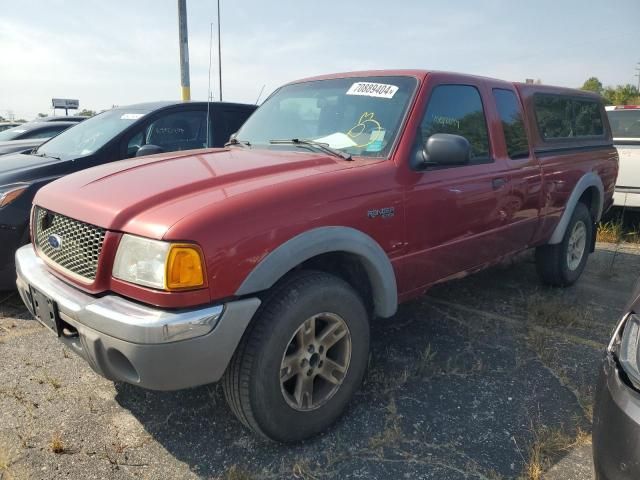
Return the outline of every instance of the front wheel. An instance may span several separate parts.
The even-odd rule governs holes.
[[[223,385],[227,401],[235,415],[248,427],[263,436],[276,441],[287,442],[303,440],[324,430],[338,418],[361,383],[366,369],[369,346],[369,328],[367,312],[361,299],[351,286],[339,278],[323,272],[303,271],[294,274],[273,289],[261,307],[244,336],[225,374]]]
[[[544,283],[554,286],[568,286],[573,284],[580,276],[585,268],[594,233],[594,224],[589,210],[584,203],[579,202],[576,206],[563,238],[559,244],[541,246],[536,249],[536,263],[538,274]]]

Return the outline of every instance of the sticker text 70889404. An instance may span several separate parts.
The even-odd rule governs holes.
[[[398,87],[393,85],[387,84],[364,82],[354,82],[346,93],[348,95],[357,95],[374,97],[391,99],[397,91]]]

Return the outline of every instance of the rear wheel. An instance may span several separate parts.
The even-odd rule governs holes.
[[[589,210],[585,204],[580,202],[576,206],[563,238],[559,244],[541,246],[536,249],[536,262],[538,274],[544,283],[554,286],[568,286],[574,283],[580,276],[585,268],[594,233],[594,224]]]
[[[369,327],[366,309],[359,295],[342,279],[323,272],[302,271],[296,273],[274,288],[262,305],[240,344],[225,374],[223,385],[227,401],[235,415],[248,427],[263,436],[276,441],[289,442],[305,439],[325,429],[338,418],[361,383],[366,369],[369,346]]]

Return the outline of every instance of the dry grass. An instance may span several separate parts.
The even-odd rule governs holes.
[[[621,218],[617,220],[611,220],[598,225],[597,236],[597,241],[601,242],[612,243],[628,242],[631,243],[640,243],[640,230],[639,232],[636,226],[629,229],[625,228]]]
[[[389,403],[386,408],[385,427],[382,432],[370,438],[369,443],[369,447],[375,450],[396,445],[402,440],[403,434],[400,423],[400,416],[398,413],[395,398],[391,397]]]
[[[415,376],[431,376],[435,370],[434,361],[437,352],[433,351],[430,342],[423,352],[422,351],[418,360],[415,372]]]
[[[589,326],[592,325],[592,318],[590,312],[584,308],[574,305],[569,305],[565,303],[559,298],[555,298],[549,295],[533,294],[527,298],[527,320],[537,325],[545,327],[561,327],[568,328],[578,324]]]
[[[307,461],[301,460],[297,460],[293,465],[292,470],[292,474],[293,478],[297,479],[306,480],[317,480],[318,478],[313,472],[309,465]]]
[[[54,432],[51,439],[49,447],[52,452],[56,454],[62,454],[66,452],[66,450],[60,432]]]
[[[0,479],[2,475],[2,473],[8,470],[11,464],[11,460],[9,454],[3,449],[5,448],[0,447]]]
[[[56,378],[47,376],[47,380],[48,382],[53,388],[57,390],[57,389],[61,388],[62,385],[60,381],[57,379]]]
[[[553,461],[559,457],[564,453],[575,447],[586,445],[591,443],[591,435],[578,427],[574,436],[570,436],[561,429],[556,429],[543,425],[532,428],[533,440],[529,448],[529,459],[525,466],[523,474],[520,477],[521,480],[541,480],[545,471],[551,466]]]

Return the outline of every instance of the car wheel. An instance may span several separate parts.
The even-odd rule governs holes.
[[[339,417],[362,382],[366,370],[369,347],[369,326],[367,312],[362,300],[352,287],[340,278],[323,272],[299,271],[275,286],[261,306],[238,347],[223,378],[225,395],[231,409],[244,425],[266,438],[282,442],[293,442],[308,438],[326,429]]]
[[[563,238],[559,244],[541,246],[536,249],[536,263],[538,274],[544,283],[554,286],[568,286],[574,283],[580,276],[585,268],[594,232],[594,224],[589,210],[584,203],[579,202],[576,206]]]

